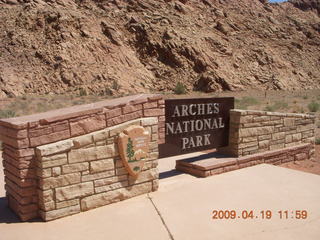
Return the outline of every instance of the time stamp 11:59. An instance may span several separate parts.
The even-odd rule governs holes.
[[[268,220],[273,218],[284,219],[298,219],[300,220],[307,219],[308,215],[308,214],[307,210],[281,210],[277,211],[265,210],[258,211],[250,210],[244,210],[240,211],[232,210],[213,210],[212,213],[212,219],[216,220],[229,219],[264,219]]]

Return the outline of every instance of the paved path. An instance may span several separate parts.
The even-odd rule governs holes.
[[[159,167],[162,176],[167,178],[161,179],[159,191],[93,210],[47,223],[39,222],[32,222],[22,223],[4,206],[3,173],[0,173],[0,240],[15,240],[26,239],[45,240],[66,239],[71,240],[130,239],[168,239],[183,240],[194,239],[198,240],[207,239],[243,239],[316,240],[320,239],[320,176],[265,164],[235,171],[203,179],[171,171],[174,165],[174,158],[161,160]],[[232,220],[212,220],[212,213],[214,209],[233,209],[239,212],[243,210],[253,210],[257,218],[244,220],[239,218]],[[304,210],[308,210],[308,218],[304,220],[291,219],[291,210]],[[274,213],[271,219],[261,219],[260,210],[270,210]],[[279,219],[278,210],[289,210],[290,214],[289,219]]]

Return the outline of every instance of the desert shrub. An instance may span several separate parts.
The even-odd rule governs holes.
[[[256,99],[252,97],[247,97],[247,96],[240,99],[236,99],[235,102],[236,108],[243,109],[247,109],[248,106],[251,106],[259,104],[259,101]]]
[[[317,112],[320,108],[320,104],[314,101],[312,101],[312,102],[308,104],[308,108],[310,112]]]
[[[3,149],[2,142],[0,140],[0,151],[4,150]]]
[[[86,89],[82,88],[79,90],[79,96],[87,96],[88,95]]]
[[[306,94],[304,97],[303,95],[303,99],[308,99],[308,96]]]
[[[15,117],[16,115],[15,111],[9,110],[0,110],[0,119],[4,118],[8,118]]]
[[[177,94],[186,94],[187,92],[186,86],[180,82],[178,82],[175,87],[174,89],[174,93]]]
[[[264,109],[264,111],[268,111],[272,112],[275,111],[274,106],[272,105],[267,105]]]
[[[320,145],[320,138],[316,138],[315,143],[316,145]]]
[[[276,111],[281,109],[285,109],[288,108],[288,103],[287,103],[283,101],[278,101],[276,102],[271,105],[267,105],[264,109],[266,111]]]
[[[119,84],[117,80],[113,80],[111,87],[113,89],[117,91],[120,90],[121,85]]]
[[[292,112],[295,113],[304,113],[305,111],[303,107],[301,106],[296,106],[298,105],[294,106],[293,105],[293,109]]]

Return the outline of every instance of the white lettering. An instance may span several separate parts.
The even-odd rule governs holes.
[[[206,146],[211,144],[210,141],[209,136],[210,138],[210,134],[205,134],[204,137],[205,137],[204,141],[204,145]]]
[[[198,113],[194,110],[192,109],[196,107],[196,105],[192,104],[191,104],[189,108],[189,114],[193,116],[197,114]]]
[[[216,114],[219,113],[219,103],[215,103],[213,104],[214,110],[215,115]]]
[[[179,111],[179,107],[177,106],[175,106],[174,112],[172,116],[173,117],[177,117],[175,116],[180,117],[180,115],[181,115]]]
[[[169,131],[171,134],[174,134],[174,122],[170,122],[172,123],[166,123],[166,135],[169,135]]]
[[[187,138],[182,138],[182,149],[186,149],[187,142],[188,143],[189,143],[189,139]]]
[[[188,105],[182,105],[182,116],[188,116]]]
[[[201,120],[196,120],[195,127],[197,131],[202,131],[203,129],[203,121]]]
[[[225,126],[222,120],[224,120],[222,118],[218,118],[219,120],[219,128],[224,128]]]

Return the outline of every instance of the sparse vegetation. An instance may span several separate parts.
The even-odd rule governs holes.
[[[120,90],[121,86],[118,82],[117,80],[113,80],[112,85],[111,87],[113,87],[111,88],[117,91]]]
[[[308,97],[306,94],[304,97],[303,95],[303,99],[306,99],[304,100],[308,99]]]
[[[246,96],[241,99],[236,99],[235,102],[236,108],[242,109],[246,109],[250,106],[256,105],[260,103],[259,102],[256,98],[250,97],[249,97]]]
[[[266,111],[276,111],[282,109],[287,109],[288,107],[288,103],[287,103],[283,101],[276,101],[274,104],[270,105],[269,104],[263,109]]]
[[[320,104],[314,101],[312,101],[312,102],[308,104],[308,108],[310,112],[317,112],[320,108]]]
[[[0,119],[4,118],[8,118],[15,117],[16,115],[16,113],[14,111],[10,110],[0,110]]]
[[[320,145],[320,138],[316,138],[315,143],[316,145]]]
[[[187,92],[186,86],[182,83],[180,82],[178,82],[174,89],[174,93],[179,95],[184,94],[188,93]]]
[[[82,88],[79,90],[79,96],[87,96],[88,95],[86,89]]]

